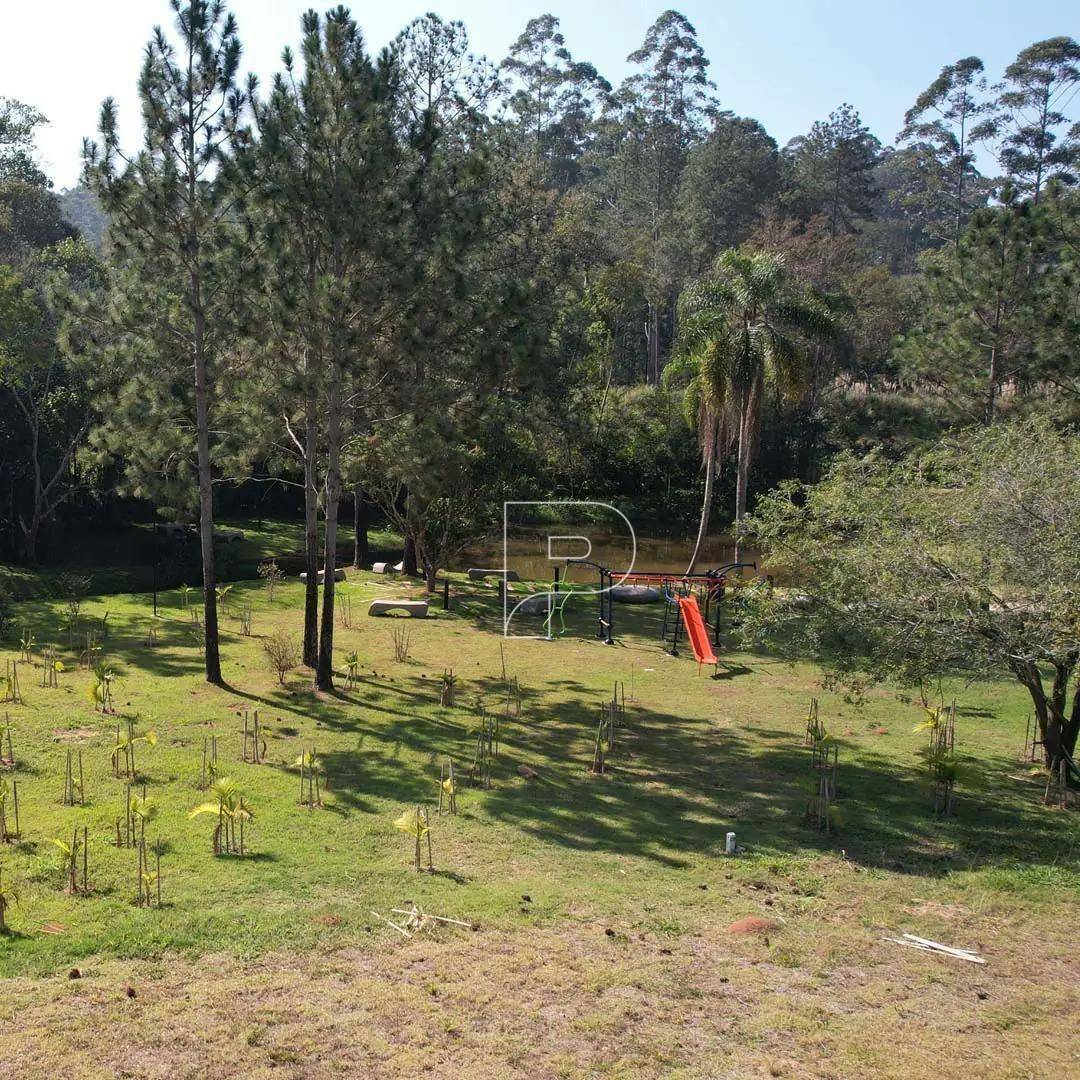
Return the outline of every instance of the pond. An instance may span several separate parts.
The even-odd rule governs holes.
[[[627,535],[586,525],[578,527],[560,525],[557,531],[564,541],[552,536],[552,551],[562,557],[586,557],[613,570],[630,569],[633,548]],[[634,571],[680,574],[686,571],[695,537],[673,537],[646,533],[636,535],[636,557],[633,562]],[[550,581],[554,564],[548,558],[548,531],[517,530],[507,538],[507,567],[516,571],[525,580]],[[471,546],[456,559],[451,569],[461,570],[476,566],[497,568],[503,566],[503,537],[497,536],[487,538]],[[695,571],[701,573],[734,561],[734,543],[731,535],[708,536]],[[594,573],[589,567],[571,568],[572,580],[589,581]],[[758,552],[745,546],[741,553],[742,562],[760,563]]]

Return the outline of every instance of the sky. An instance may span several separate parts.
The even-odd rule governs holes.
[[[1080,8],[1074,0],[877,0],[774,0],[770,3],[688,0],[677,7],[693,23],[710,62],[722,107],[759,119],[781,145],[846,100],[859,109],[864,121],[885,144],[893,140],[907,108],[946,63],[974,54],[982,59],[993,82],[1023,46],[1056,35],[1080,36]],[[0,0],[0,95],[35,105],[50,121],[39,137],[39,162],[60,189],[78,180],[82,139],[95,134],[101,101],[110,96],[117,100],[124,143],[135,146],[140,135],[135,87],[143,49],[154,25],[170,22],[168,0],[53,0],[44,8],[14,0]],[[384,46],[411,19],[428,11],[466,23],[474,51],[498,62],[530,18],[548,12],[556,16],[574,58],[591,61],[615,85],[632,70],[625,60],[666,5],[642,0],[427,0],[418,4],[356,2],[350,5],[372,48]],[[277,68],[283,45],[297,42],[300,13],[312,5],[310,0],[232,0],[244,49],[243,70],[256,73],[265,84]]]

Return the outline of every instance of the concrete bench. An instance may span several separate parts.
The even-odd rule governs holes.
[[[397,599],[374,599],[369,606],[368,615],[373,616],[385,615],[393,611],[400,611],[410,617],[427,617],[429,602],[425,600]]]
[[[344,569],[336,568],[333,573],[333,581],[346,581],[346,574]],[[324,571],[318,571],[317,583],[322,584],[324,581]],[[307,572],[300,573],[300,581],[306,584],[307,580]]]
[[[402,573],[404,568],[403,561],[393,565],[388,562],[377,562],[372,565],[372,572],[378,574]]]
[[[499,578],[509,582],[515,582],[521,580],[517,571],[513,570],[470,568],[467,572],[469,579],[473,581],[482,581],[490,577]]]

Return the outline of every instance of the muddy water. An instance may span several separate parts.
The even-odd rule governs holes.
[[[598,530],[593,526],[584,525],[579,527],[560,526],[557,533],[567,536],[574,535],[588,539],[552,540],[552,554],[561,557],[584,557],[618,571],[632,568],[636,571],[681,574],[686,570],[695,538],[640,535],[636,536],[636,553],[626,534]],[[518,531],[507,538],[507,567],[516,571],[525,580],[550,581],[554,566],[563,567],[563,562],[550,562],[548,556],[548,533]],[[471,547],[456,560],[452,569],[462,570],[472,567],[501,567],[503,563],[503,538],[499,536],[490,538]],[[734,545],[730,536],[717,535],[707,540],[695,571],[699,573],[734,561]],[[590,581],[595,572],[588,567],[577,567],[570,570],[572,580]],[[743,547],[741,561],[760,563],[757,551]]]

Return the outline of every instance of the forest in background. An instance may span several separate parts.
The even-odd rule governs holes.
[[[81,531],[107,529],[132,519],[196,520],[202,491],[220,512],[306,512],[308,522],[338,502],[398,526],[430,574],[497,519],[503,498],[602,498],[655,525],[683,533],[698,525],[704,496],[720,527],[732,519],[738,486],[743,504],[789,477],[813,482],[837,451],[899,453],[952,429],[1035,412],[1069,426],[1078,414],[1077,166],[1080,129],[1070,109],[1080,86],[1080,47],[1066,36],[1030,44],[1005,71],[986,71],[978,57],[949,58],[894,132],[871,133],[847,102],[783,147],[756,120],[727,112],[692,24],[675,11],[663,12],[628,59],[635,73],[613,87],[547,14],[529,21],[507,57],[493,62],[471,55],[465,26],[430,15],[412,22],[386,52],[372,56],[346,12],[307,17],[278,77],[264,88],[243,81],[239,32],[219,4],[174,5],[181,40],[197,42],[193,67],[181,72],[167,30],[153,41],[139,88],[150,125],[144,147],[120,147],[108,103],[80,187],[56,195],[34,161],[34,103],[0,103],[0,552],[8,561],[49,562]],[[720,315],[769,348],[721,357],[709,320]],[[189,378],[195,337],[204,367],[202,390]],[[183,128],[184,84],[203,115]]]

